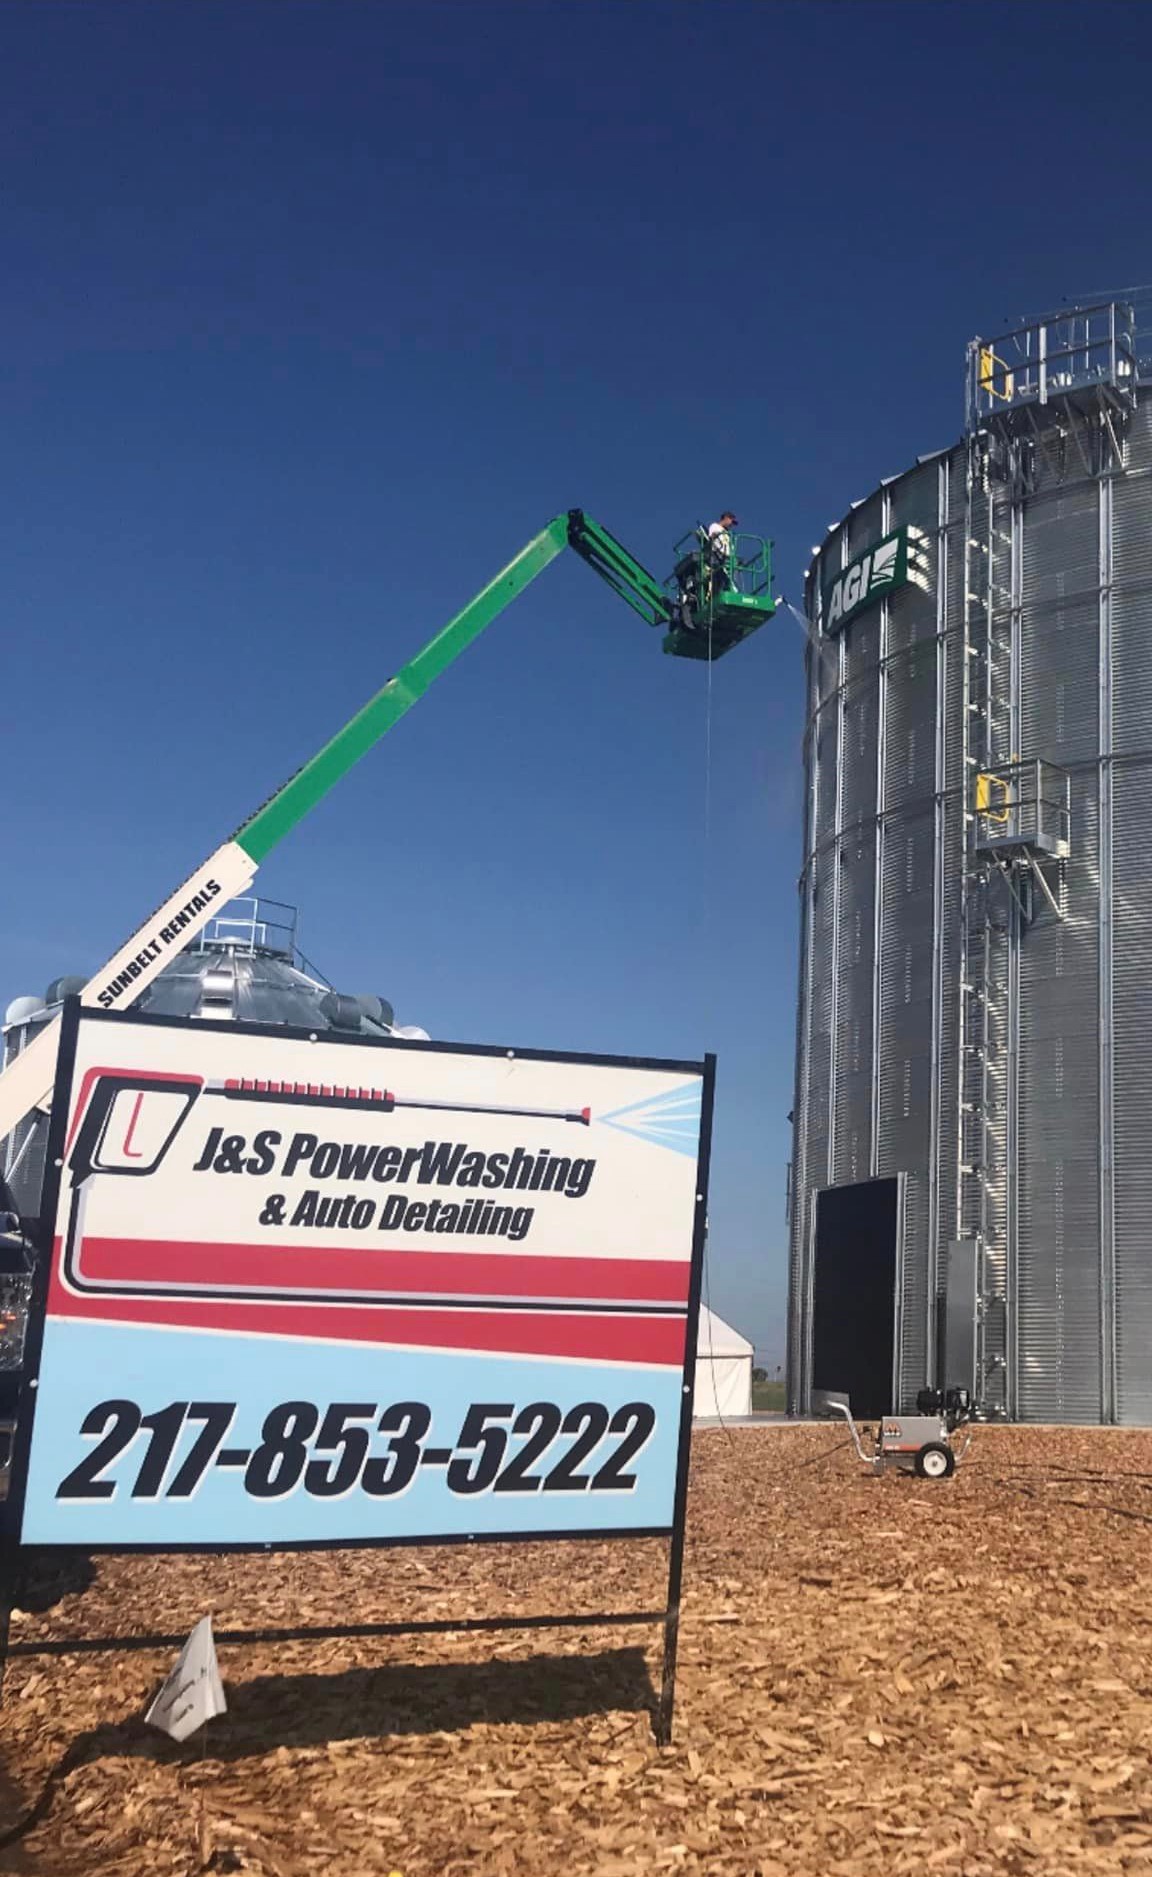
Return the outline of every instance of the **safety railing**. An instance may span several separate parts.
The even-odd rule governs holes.
[[[729,566],[729,573],[737,590],[752,598],[771,590],[773,579],[772,542],[758,535],[744,533],[733,536],[733,551]]]
[[[1023,326],[992,341],[976,338],[968,346],[967,419],[969,431],[980,427],[988,418],[1010,408],[1027,404],[1044,405],[1055,395],[1081,390],[1106,388],[1123,404],[1134,399],[1137,373],[1134,308],[1128,304],[1112,301],[1079,308]]]
[[[1015,849],[1053,858],[1064,858],[1069,854],[1071,829],[1070,779],[1066,771],[1040,758],[979,772],[975,778],[972,808],[975,817],[977,850],[991,851]]]
[[[254,896],[234,899],[204,928],[192,949],[200,951],[226,949],[242,955],[272,952],[292,959],[297,953],[297,909],[286,904]]]
[[[773,542],[755,534],[730,531],[730,553],[720,561],[713,556],[706,526],[699,525],[684,536],[675,544],[674,557],[677,569],[687,560],[698,557],[702,572],[715,565],[722,567],[732,589],[748,599],[769,593],[773,583]],[[676,587],[676,576],[668,582],[669,591]]]

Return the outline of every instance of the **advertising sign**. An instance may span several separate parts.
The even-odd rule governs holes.
[[[853,560],[825,587],[823,595],[823,627],[827,635],[837,634],[865,608],[906,584],[927,585],[926,537],[923,530],[906,525],[900,527]]]
[[[227,1023],[182,1022],[68,1006],[49,1152],[59,1171],[39,1271],[11,1501],[19,1542],[117,1549],[435,1541],[454,1538],[672,1533],[684,1476],[704,1213],[712,1066],[392,1042]]]

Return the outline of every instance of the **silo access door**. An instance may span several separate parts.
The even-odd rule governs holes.
[[[816,1192],[812,1332],[812,1387],[848,1393],[854,1417],[879,1418],[893,1411],[900,1206],[900,1179],[889,1177]]]

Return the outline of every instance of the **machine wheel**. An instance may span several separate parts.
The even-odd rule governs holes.
[[[956,1462],[955,1454],[951,1447],[941,1442],[933,1442],[925,1445],[916,1452],[914,1465],[917,1476],[922,1478],[939,1479],[950,1477],[954,1473]]]

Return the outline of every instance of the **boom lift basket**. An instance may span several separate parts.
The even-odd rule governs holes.
[[[698,526],[676,543],[674,573],[666,584],[673,615],[672,624],[664,642],[664,651],[672,655],[704,660],[720,657],[748,636],[774,614],[777,605],[772,593],[772,543],[759,535],[732,533],[729,556],[716,558],[705,528]]]

